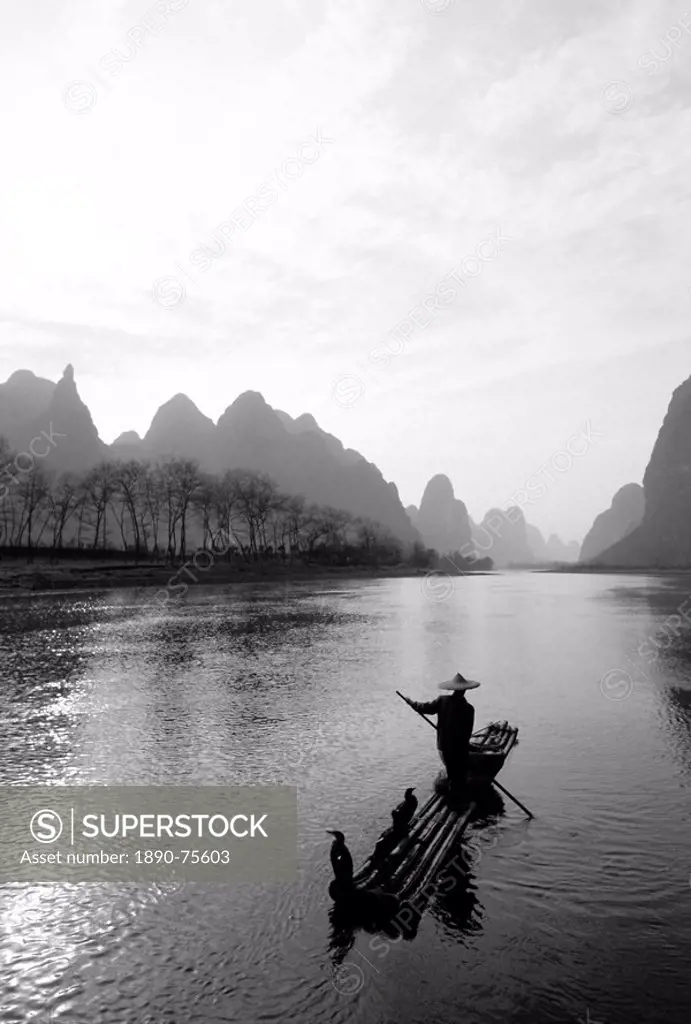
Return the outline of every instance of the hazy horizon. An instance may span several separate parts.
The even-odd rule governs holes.
[[[129,428],[144,434],[157,408],[180,390],[213,420],[244,390],[260,391],[269,404],[294,416],[310,411],[321,427],[364,455],[397,485],[403,505],[417,504],[430,476],[445,472],[474,520],[508,501],[588,421],[601,437],[524,513],[544,533],[580,540],[621,485],[641,480],[673,389],[688,377],[689,240],[681,225],[686,207],[691,36],[682,7],[668,2],[588,3],[564,10],[544,0],[492,6],[451,0],[337,3],[288,0],[270,11],[201,0],[54,5],[44,2],[12,10],[1,46],[0,80],[12,102],[2,113],[6,153],[1,221],[4,237],[0,375],[25,367],[54,380],[71,361],[81,395],[106,443]]]

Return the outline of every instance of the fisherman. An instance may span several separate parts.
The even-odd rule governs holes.
[[[470,739],[473,732],[475,709],[467,700],[465,695],[466,691],[480,686],[479,682],[466,679],[458,672],[453,679],[440,684],[439,689],[453,691],[428,702],[408,701],[415,710],[424,714],[436,714],[438,718],[437,746],[442,760],[446,768],[450,792],[455,796],[464,790],[466,780]]]

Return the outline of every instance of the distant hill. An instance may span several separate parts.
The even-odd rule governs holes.
[[[406,506],[405,510],[408,517],[413,526],[416,526],[419,512],[418,507],[414,505]]]
[[[312,432],[320,435],[331,452],[340,462],[351,465],[355,464],[363,457],[353,449],[346,449],[335,436],[324,431],[320,428],[312,414],[305,413],[294,419],[284,412],[279,410],[274,410],[275,414],[290,433],[301,434]]]
[[[178,393],[158,409],[154,416],[149,429],[142,440],[142,448],[149,454],[160,458],[170,456],[197,458],[202,462],[208,462],[214,445],[216,429],[212,420],[204,415],[186,395]]]
[[[550,556],[547,544],[541,532],[536,526],[526,523],[526,534],[529,546],[535,561],[542,564],[546,564],[550,562]]]
[[[53,438],[53,443],[43,465],[44,470],[56,475],[67,471],[78,472],[109,456],[109,448],[101,441],[88,409],[78,394],[72,365],[68,364],[60,381],[49,389],[45,385],[46,381],[40,386],[48,401],[41,412],[35,412],[31,419],[23,419],[9,425],[7,436],[14,448],[19,451],[28,450],[33,438],[48,435]],[[32,394],[37,403],[39,393],[36,389]],[[38,451],[38,443],[33,447]]]
[[[580,544],[576,541],[565,543],[555,534],[551,534],[548,539],[547,543],[548,555],[551,561],[558,562],[572,563],[578,561],[580,550]]]
[[[126,447],[136,449],[140,449],[142,442],[142,440],[136,431],[127,431],[120,434],[112,443],[111,448],[122,448]]]
[[[18,370],[11,375],[6,382],[0,384],[0,433],[15,446],[24,425],[34,420],[47,408],[56,385],[52,381],[37,376],[29,370]]]
[[[624,486],[614,495],[610,508],[597,516],[590,530],[584,539],[579,558],[582,563],[588,562],[630,534],[643,520],[645,509],[645,496],[643,487],[635,482]]]
[[[415,524],[422,537],[426,547],[433,548],[441,554],[445,554],[460,551],[471,539],[471,526],[466,506],[461,500],[456,498],[452,484],[448,477],[442,474],[438,474],[430,479],[424,490],[419,510],[416,510]]]
[[[593,564],[620,567],[680,568],[691,567],[691,376],[675,390],[652,452],[643,480],[645,507],[642,522],[625,537],[590,560]]]
[[[551,534],[546,542],[539,528],[531,524],[526,523],[526,531],[528,542],[536,563],[546,565],[551,565],[555,563],[571,563],[577,561],[579,555],[580,545],[574,541],[565,544],[556,534]]]
[[[492,508],[484,516],[481,524],[474,526],[472,538],[477,558],[488,557],[492,559],[496,568],[507,567],[511,565],[533,565],[537,560],[531,548],[528,537],[528,528],[522,511],[516,505],[504,510]]]
[[[259,393],[249,391],[239,396],[218,419],[212,458],[215,468],[247,468],[266,473],[287,491],[304,495],[311,501],[345,510],[381,523],[403,542],[418,541],[419,535],[408,519],[394,484],[385,481],[379,469],[357,452],[346,448],[333,436],[321,430],[312,417],[301,417],[291,423],[286,422],[287,414],[278,415]]]

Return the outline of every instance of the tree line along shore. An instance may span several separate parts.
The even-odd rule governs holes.
[[[118,575],[138,583],[158,582],[166,567],[182,565],[199,550],[212,553],[217,579],[233,573],[239,576],[332,569],[382,571],[394,573],[438,570],[453,573],[490,569],[492,560],[472,561],[455,552],[443,555],[419,542],[404,544],[380,523],[344,510],[307,502],[303,496],[283,493],[267,475],[238,468],[219,474],[204,473],[196,459],[174,458],[159,460],[107,460],[81,472],[52,477],[39,465],[24,473],[16,467],[12,449],[0,438],[0,577],[6,576],[11,564],[24,566],[20,576],[44,572],[50,578],[59,566],[72,566],[83,583],[93,574],[112,580]]]

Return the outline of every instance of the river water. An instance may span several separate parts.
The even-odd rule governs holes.
[[[9,886],[0,887],[0,1020],[105,1024],[252,1022],[559,1022],[688,1024],[691,1006],[687,959],[691,950],[691,633],[664,627],[691,590],[691,578],[509,573],[449,580],[399,579],[190,589],[185,603],[159,617],[143,609],[146,592],[18,596],[0,600],[0,784],[216,784],[284,782],[299,786],[299,880],[283,885]],[[434,696],[436,683],[459,670],[484,682],[472,695],[477,724],[504,718],[519,727],[519,743],[499,778],[536,813],[531,822],[509,801],[473,828],[466,841],[471,870],[458,888],[433,902],[414,937],[403,942],[358,932],[341,960],[330,950],[328,828],[343,829],[357,864],[367,856],[408,784],[425,799],[439,766],[432,731],[393,694],[396,688],[418,699]],[[635,653],[650,639],[657,659]]]

